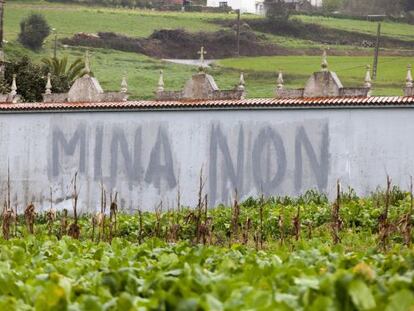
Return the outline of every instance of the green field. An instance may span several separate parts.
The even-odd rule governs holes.
[[[238,58],[221,60],[219,64],[224,67],[247,72],[253,74],[260,72],[266,72],[273,75],[280,69],[284,74],[284,78],[286,87],[303,87],[312,72],[319,70],[321,59],[320,57],[306,56],[274,56],[270,57]],[[374,83],[374,94],[379,95],[388,95],[392,94],[401,95],[405,82],[407,64],[414,63],[414,57],[381,57],[379,62],[377,79]],[[329,66],[330,70],[335,71],[345,86],[350,86],[354,87],[363,85],[366,71],[366,65],[372,63],[372,58],[366,57],[361,57],[333,56],[328,58]],[[249,81],[249,75],[247,75],[247,81]]]
[[[354,32],[364,33],[373,35],[377,35],[377,27],[378,23],[376,22],[358,20],[313,16],[298,15],[294,17],[306,22],[317,24],[331,28],[344,30]],[[382,25],[381,30],[382,35],[403,40],[411,41],[414,40],[414,25],[392,22],[381,22]]]
[[[5,12],[5,40],[15,40],[18,33],[20,20],[31,13],[41,13],[46,17],[51,27],[56,28],[60,37],[67,37],[79,32],[95,33],[101,31],[108,31],[125,34],[130,36],[145,37],[150,35],[154,30],[183,28],[189,31],[216,31],[220,27],[208,22],[217,18],[234,18],[234,15],[222,14],[187,13],[175,12],[157,12],[149,10],[135,10],[79,6],[38,1],[34,2],[7,2]]]
[[[191,31],[216,31],[221,27],[211,22],[215,19],[235,19],[235,14],[222,14],[163,12],[78,6],[37,1],[10,1],[6,3],[5,18],[5,38],[8,42],[5,46],[7,60],[27,54],[38,63],[43,57],[52,55],[53,39],[52,35],[46,40],[44,49],[38,52],[31,52],[16,42],[20,20],[32,12],[38,12],[44,15],[51,26],[57,29],[59,38],[70,36],[77,32],[88,32],[111,31],[133,36],[145,37],[151,34],[154,30],[182,28]],[[132,99],[149,99],[153,98],[158,76],[159,69],[164,69],[166,89],[175,90],[181,89],[185,82],[197,68],[171,64],[139,54],[100,49],[90,49],[92,53],[92,61],[93,71],[107,91],[118,91],[122,74],[126,72]],[[315,56],[275,56],[271,57],[244,57],[236,59],[226,59],[218,61],[210,71],[221,89],[233,88],[237,83],[240,72],[244,71],[247,87],[248,97],[270,97],[274,95],[275,82],[278,70],[283,69],[286,87],[302,87],[312,72],[319,70],[320,57]],[[413,57],[381,57],[378,73],[378,79],[375,83],[373,95],[401,95],[408,63],[414,63]],[[345,86],[357,86],[362,85],[366,64],[372,64],[372,59],[368,57],[340,56],[342,57],[329,57],[330,68],[337,72]],[[268,42],[274,43],[298,53],[311,49],[315,51],[321,50],[321,43],[289,37],[257,33],[257,35],[264,35]],[[375,24],[370,22],[300,16],[301,19],[311,22],[330,23],[329,27],[334,27],[361,32],[375,31]],[[402,24],[384,23],[384,32],[409,39],[414,36],[414,26]],[[71,59],[84,55],[86,48],[58,46],[58,56],[68,55]],[[331,48],[349,53],[359,49],[349,46],[336,46]],[[259,17],[250,16],[243,16],[244,20]],[[370,49],[360,50],[366,54]],[[197,57],[196,50],[193,57]]]

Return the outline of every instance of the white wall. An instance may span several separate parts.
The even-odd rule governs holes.
[[[107,190],[116,189],[125,209],[151,209],[163,199],[164,206],[174,206],[179,183],[184,204],[196,205],[199,173],[202,166],[207,180],[206,189],[209,193],[210,203],[228,202],[236,186],[243,198],[263,192],[267,194],[296,195],[314,187],[332,195],[335,191],[335,182],[339,178],[345,186],[349,184],[360,194],[366,194],[383,184],[388,173],[396,184],[407,187],[410,174],[414,174],[414,145],[412,141],[414,110],[410,108],[400,109],[334,109],[194,111],[47,113],[0,114],[0,165],[1,197],[5,198],[8,161],[10,165],[12,201],[18,203],[21,208],[33,200],[37,206],[49,207],[49,186],[53,188],[54,201],[58,208],[71,208],[71,180],[75,172],[79,170],[80,204],[84,209],[94,210],[99,207],[100,185],[102,179]]]
[[[240,9],[241,13],[250,13],[255,14],[256,12],[256,1],[254,0],[207,0],[207,6],[210,7],[219,7],[219,3],[222,2],[227,2],[227,5],[233,9],[234,10]]]
[[[258,0],[207,0],[207,6],[210,7],[219,7],[220,2],[227,2],[227,5],[231,7],[234,10],[240,9],[241,13],[262,14],[264,13],[262,12],[258,12],[256,8],[256,4],[264,1]],[[318,7],[322,6],[322,0],[309,0],[312,5]],[[288,0],[290,1],[285,1],[288,2],[293,2],[296,0]]]
[[[311,4],[312,5],[317,7],[321,7],[323,3],[323,0],[309,0]]]

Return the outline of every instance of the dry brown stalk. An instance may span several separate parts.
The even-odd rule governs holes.
[[[105,239],[105,232],[106,208],[106,192],[102,180],[101,182],[101,204],[98,222],[99,229],[98,230],[98,243],[101,239]]]
[[[99,224],[99,219],[98,221],[99,214],[95,215],[92,215],[91,220],[92,228],[91,239],[93,243],[95,236],[95,229],[98,224]]]
[[[27,229],[30,234],[34,234],[34,226],[36,213],[35,212],[35,206],[31,202],[26,208],[24,214],[24,215],[26,222]]]
[[[379,235],[379,241],[380,247],[384,250],[388,249],[387,248],[389,235],[390,233],[390,224],[388,218],[389,208],[390,202],[391,180],[389,176],[387,176],[387,184],[385,196],[385,205],[383,213],[379,216],[379,229],[378,227]]]
[[[7,210],[11,210],[11,200],[10,195],[11,191],[10,174],[10,167],[8,163],[8,171],[7,188]]]
[[[181,208],[181,199],[180,184],[178,180],[177,193],[177,214],[180,214]]]
[[[260,248],[263,249],[263,216],[264,202],[264,198],[263,194],[261,195],[259,211],[260,225],[258,235],[258,245],[260,245]]]
[[[7,209],[7,202],[5,202],[4,207],[2,214],[2,225],[3,237],[6,241],[7,240],[10,238],[10,226],[12,221],[13,215],[13,214],[12,210]]]
[[[48,234],[51,235],[53,230],[53,225],[56,218],[56,211],[52,209],[48,211],[46,215],[47,216],[48,230]]]
[[[342,226],[342,219],[341,221],[339,210],[340,212],[341,198],[341,186],[339,180],[337,182],[337,195],[335,203],[333,205],[331,220],[331,232],[333,240],[333,243],[336,244],[340,243],[341,241],[339,234],[340,230]]]
[[[404,244],[409,247],[411,245],[412,241],[412,217],[414,206],[413,185],[413,179],[411,175],[410,180],[410,206],[409,210],[403,217],[402,229],[404,240]]]
[[[311,240],[313,236],[313,231],[312,233],[313,229],[312,222],[310,221],[305,222],[307,223],[303,223],[307,226],[308,230],[308,240]]]
[[[18,225],[18,211],[17,213],[18,206],[16,202],[15,207],[15,209],[13,215],[12,220],[14,224],[14,236],[17,237]]]
[[[159,205],[155,208],[156,223],[155,230],[155,235],[157,238],[161,238],[161,219],[163,207],[163,202],[161,201]]]
[[[240,208],[238,201],[238,195],[237,190],[236,188],[235,193],[234,200],[232,208],[231,230],[230,235],[230,244],[232,244],[232,241],[238,241],[239,237],[239,233],[238,230],[239,226]]]
[[[48,234],[51,235],[52,233],[53,228],[53,224],[56,218],[56,212],[53,208],[53,202],[52,189],[50,186],[50,208],[46,215],[47,216],[48,230]]]
[[[8,162],[8,168],[7,187],[7,201],[5,205],[5,210],[7,211],[6,216],[7,220],[8,234],[10,237],[10,232],[11,224],[14,223],[14,236],[17,236],[17,205],[15,206],[16,210],[14,213],[11,206],[11,194],[10,196],[11,191],[10,172],[10,166]],[[9,219],[9,215],[10,213],[10,217]]]
[[[279,217],[278,222],[280,233],[280,244],[283,245],[285,241],[285,226],[284,207],[285,206],[281,205],[281,209]]]
[[[117,214],[118,210],[117,199],[117,194],[116,192],[114,198],[112,198],[112,193],[110,196],[111,202],[110,207],[110,211],[109,236],[109,241],[111,242],[113,238],[116,234],[117,228]]]
[[[139,208],[138,210],[139,220],[139,225],[138,240],[139,244],[141,244],[143,239],[143,219],[142,212]]]
[[[249,218],[247,218],[244,225],[243,230],[243,244],[246,245],[248,244],[249,239],[249,235],[251,227],[251,219]]]
[[[202,228],[201,233],[202,239],[204,246],[207,242],[207,237],[211,242],[211,234],[212,236],[211,227],[211,218],[208,217],[208,196],[209,195],[205,194],[204,201],[204,223],[202,224]]]
[[[295,236],[296,241],[298,241],[300,239],[301,225],[300,211],[300,207],[299,205],[297,209],[297,213],[296,215],[293,219],[293,223]]]
[[[208,241],[210,245],[212,243],[212,239],[211,224],[212,220],[211,217],[207,217],[207,219],[201,224],[199,229],[200,231],[200,235],[202,243],[205,245],[206,245]]]
[[[73,197],[73,207],[74,219],[74,223],[73,223],[69,226],[68,235],[75,239],[79,239],[80,235],[80,227],[78,224],[77,205],[78,199],[77,182],[77,175],[78,173],[76,172],[74,177],[74,181],[73,186],[74,184]]]
[[[255,231],[254,233],[253,240],[254,238],[255,248],[257,250],[259,250],[259,245],[260,235],[259,231]]]
[[[194,231],[195,239],[197,244],[200,242],[201,236],[202,212],[203,214],[203,190],[205,183],[203,179],[203,168],[201,168],[200,173],[199,185],[198,198],[197,211],[197,215],[195,218],[195,233]]]
[[[179,237],[180,227],[180,225],[179,224],[175,224],[173,223],[169,228],[168,241],[171,242],[177,242]]]
[[[63,212],[60,223],[60,236],[62,237],[67,234],[68,220],[68,213],[67,209],[63,209]]]

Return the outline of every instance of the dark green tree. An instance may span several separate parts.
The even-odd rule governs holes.
[[[51,74],[58,77],[65,77],[68,81],[72,83],[76,79],[82,76],[86,73],[85,70],[85,63],[83,59],[79,58],[75,59],[72,63],[69,63],[67,55],[61,58],[42,58],[42,62],[48,69]]]
[[[32,14],[20,22],[20,31],[18,39],[24,46],[33,50],[39,50],[42,46],[45,39],[50,33],[50,27],[45,19],[42,15],[38,14]]]

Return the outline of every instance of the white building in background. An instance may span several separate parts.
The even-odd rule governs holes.
[[[241,13],[247,13],[263,15],[265,14],[264,0],[207,0],[207,7],[217,7],[228,6],[235,10],[240,9]],[[318,7],[322,6],[322,0],[306,0],[313,6]],[[299,3],[305,0],[285,0],[286,3]]]
[[[312,6],[319,7],[321,7],[323,3],[323,0],[309,0],[309,2],[310,2]]]
[[[226,7],[226,6],[230,7],[234,10],[240,9],[241,13],[249,13],[256,14],[256,2],[257,2],[261,1],[253,0],[207,0],[207,7]]]

